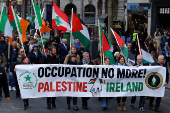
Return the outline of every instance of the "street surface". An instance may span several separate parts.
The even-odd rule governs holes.
[[[135,105],[135,109],[130,108],[130,97],[128,97],[126,103],[127,111],[118,111],[117,108],[116,99],[114,98],[109,101],[108,109],[104,111],[102,109],[100,100],[99,102],[97,98],[90,98],[90,100],[88,102],[89,109],[87,110],[82,109],[81,102],[81,98],[78,98],[78,106],[80,110],[79,111],[75,111],[72,109],[68,110],[67,108],[66,99],[65,97],[57,97],[56,100],[56,108],[50,110],[45,107],[47,107],[46,103],[46,99],[44,98],[29,99],[29,104],[30,104],[27,110],[23,110],[23,106],[24,106],[23,102],[21,98],[15,98],[15,91],[10,91],[10,102],[8,103],[6,103],[4,97],[2,98],[2,102],[0,106],[0,113],[49,113],[47,112],[54,113],[74,113],[78,112],[85,113],[105,113],[103,112],[110,113],[119,113],[123,112],[130,113],[134,112],[135,113],[140,113],[142,112],[138,110],[139,100],[139,98],[138,97]],[[163,113],[170,113],[170,90],[168,89],[166,89],[165,95],[162,99],[160,110],[161,108],[162,112]],[[149,107],[149,102],[150,101],[146,100],[145,107],[146,113],[155,113],[154,108],[153,110],[149,110],[148,105]],[[71,102],[71,108],[72,106],[72,100]]]

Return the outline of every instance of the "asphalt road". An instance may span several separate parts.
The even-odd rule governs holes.
[[[6,103],[4,98],[2,98],[2,101],[0,107],[0,113],[50,113],[48,112],[53,113],[74,113],[78,112],[85,113],[102,113],[106,112],[109,113],[119,113],[123,112],[130,113],[134,112],[136,113],[140,113],[142,112],[138,110],[139,100],[139,98],[138,97],[135,106],[135,107],[133,110],[130,106],[130,97],[128,97],[126,103],[127,111],[118,111],[117,108],[116,99],[114,98],[109,101],[108,109],[104,111],[102,109],[100,100],[99,102],[97,98],[90,98],[90,100],[88,102],[89,109],[87,110],[82,109],[81,102],[81,98],[78,98],[78,106],[80,110],[79,111],[75,111],[72,109],[68,110],[67,108],[66,99],[65,97],[57,97],[56,102],[56,108],[54,109],[48,110],[46,104],[46,100],[45,98],[29,99],[29,107],[26,111],[24,110],[23,109],[23,102],[21,98],[15,98],[15,91],[10,91],[10,95],[11,95],[9,103]],[[170,113],[170,90],[166,89],[166,92],[164,98],[162,98],[161,107],[162,113]],[[149,102],[150,101],[146,100],[145,107],[146,113],[155,113],[154,108],[153,110],[149,110],[148,105],[149,107]],[[72,105],[71,106],[72,108]]]

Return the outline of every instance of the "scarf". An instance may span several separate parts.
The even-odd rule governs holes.
[[[91,62],[90,61],[89,59],[82,59],[83,65],[87,65]]]

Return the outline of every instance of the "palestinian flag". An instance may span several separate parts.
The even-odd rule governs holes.
[[[35,3],[33,1],[33,7],[35,12],[36,18],[38,22],[38,26],[41,27],[39,29],[43,28],[42,27],[42,25],[41,12],[40,7]]]
[[[87,28],[83,22],[81,22],[81,21],[73,11],[72,20],[72,32],[73,36],[80,40],[81,44],[83,44],[85,50],[87,50],[89,46],[90,42],[90,38],[89,33],[87,29]]]
[[[26,37],[26,34],[27,28],[29,24],[30,23],[26,20],[20,17],[14,12],[15,14],[14,13],[14,17],[16,20],[16,25],[18,29],[19,35],[22,35],[20,37],[22,38],[22,42],[28,41]]]
[[[89,83],[87,84],[94,84],[97,79],[90,79]]]
[[[104,31],[103,29],[103,33],[102,44],[102,52],[107,51],[112,49],[110,47],[108,41],[104,32]]]
[[[128,58],[128,50],[125,43],[121,38],[115,31],[110,28],[116,40],[118,45],[121,50],[121,51],[126,58],[127,60]]]
[[[108,38],[104,32],[102,27],[99,22],[101,36],[100,39],[101,37],[101,47],[105,47],[105,44],[103,44],[103,37],[106,37],[107,39],[107,44],[108,42],[110,49],[111,47],[112,46]],[[112,52],[110,50],[109,48],[109,50],[105,51],[104,50],[104,54],[105,56],[110,58],[110,65],[116,64],[115,63],[115,62]],[[102,32],[103,32],[103,33],[102,34]]]
[[[9,2],[9,13],[8,18],[9,16],[9,21],[12,27],[12,37],[10,38],[14,37],[15,33],[17,30],[14,18],[14,14],[13,16],[11,5],[12,7],[11,2]]]
[[[70,25],[69,24],[67,15],[63,12],[61,11],[59,7],[55,4],[54,0],[53,0],[52,15],[52,28],[57,30],[61,30],[61,33],[70,32],[71,30],[70,29]]]
[[[152,58],[147,49],[144,43],[145,42],[143,42],[139,40],[139,46],[141,53],[140,54],[142,55],[143,59],[143,64],[149,63],[150,64],[154,62],[153,58]]]
[[[11,37],[12,37],[12,27],[9,21],[9,19],[7,15],[4,7],[3,8],[1,16],[0,27],[0,32],[1,30],[4,34],[5,35]]]
[[[100,84],[106,84],[105,80],[99,79]]]

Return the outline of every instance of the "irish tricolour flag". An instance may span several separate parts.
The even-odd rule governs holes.
[[[55,4],[54,0],[53,0],[52,15],[52,28],[57,30],[61,30],[61,33],[70,32],[71,30],[70,29],[70,25],[69,24],[67,15],[63,12],[61,11],[59,7]]]
[[[1,30],[4,34],[5,35],[10,36],[8,37],[12,37],[12,27],[9,21],[9,19],[6,13],[5,8],[3,8],[1,16],[0,27],[0,32]]]
[[[35,13],[38,24],[40,30],[42,28],[42,24],[41,13],[40,7],[35,3],[33,1],[33,6]]]
[[[80,40],[80,42],[84,45],[84,49],[87,50],[89,46],[90,42],[90,38],[89,33],[87,29],[87,28],[84,23],[80,21],[80,20],[74,12],[73,11],[72,20],[72,32],[73,36]]]
[[[16,24],[16,25],[18,29],[19,34],[22,39],[22,42],[28,41],[26,37],[26,34],[27,28],[29,24],[30,23],[26,20],[20,17],[14,12],[14,16]]]
[[[118,45],[121,50],[121,51],[126,58],[127,60],[128,58],[128,50],[125,43],[121,38],[115,31],[110,28],[116,40]]]

